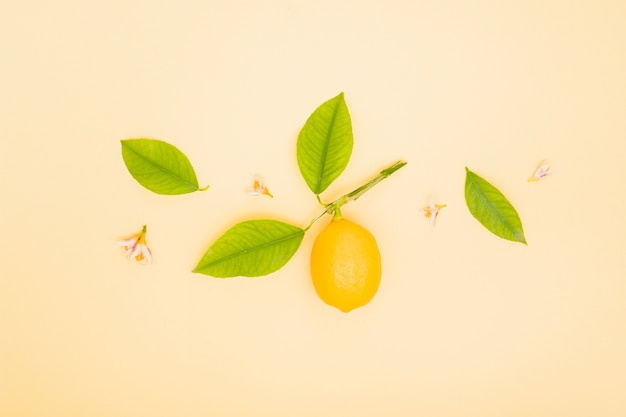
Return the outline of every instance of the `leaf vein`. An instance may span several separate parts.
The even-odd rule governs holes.
[[[174,178],[179,182],[183,184],[188,185],[192,190],[197,190],[198,186],[195,184],[183,178],[172,171],[152,160],[146,157],[131,147],[127,147],[127,149],[144,161],[149,165],[163,172],[167,175]]]

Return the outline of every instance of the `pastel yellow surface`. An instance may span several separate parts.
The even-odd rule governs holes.
[[[394,416],[623,417],[626,413],[626,193],[626,1],[274,1],[3,1],[0,16],[0,416]],[[344,216],[364,226],[376,236],[384,263],[380,291],[371,303],[346,315],[318,300],[309,277],[309,255],[314,237],[329,219],[318,222],[307,234],[300,249],[283,270],[261,279],[215,279],[190,272],[210,244],[233,223],[250,218],[274,218],[304,226],[321,211],[298,171],[294,149],[298,131],[314,108],[343,90],[354,125],[355,147],[349,167],[322,197],[326,202],[354,188],[400,158],[410,163],[343,211]],[[119,140],[133,137],[151,137],[169,141],[188,155],[206,192],[174,197],[155,195],[135,183],[123,164]],[[508,242],[489,234],[468,212],[462,195],[466,166],[501,189],[521,215],[529,246]],[[139,231],[145,223],[155,262],[145,267],[127,261],[116,241]],[[443,205],[434,228],[418,212],[432,196]],[[261,174],[274,198],[246,195],[256,173]],[[542,158],[550,161],[554,174],[532,183],[526,181]]]

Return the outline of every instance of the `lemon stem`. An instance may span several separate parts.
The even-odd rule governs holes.
[[[332,221],[337,221],[343,219],[343,216],[341,212],[340,206],[336,206],[338,207],[335,207],[333,216]]]
[[[304,230],[306,231],[318,220],[326,214],[333,214],[333,220],[339,220],[343,217],[340,208],[345,204],[351,201],[355,201],[365,193],[380,182],[407,164],[405,161],[398,161],[389,167],[383,170],[375,177],[368,182],[328,204],[323,212],[311,221],[308,226]],[[321,202],[318,195],[318,201]]]

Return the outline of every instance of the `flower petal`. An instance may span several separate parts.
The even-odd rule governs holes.
[[[129,259],[133,260],[137,260],[138,256],[142,253],[142,247],[145,245],[140,244],[135,246],[129,256]]]
[[[532,176],[528,179],[528,182],[532,182],[536,181],[545,176],[552,174],[552,172],[550,168],[550,166],[547,160],[542,160],[538,165]]]
[[[145,245],[141,245],[142,247],[142,251],[143,257],[145,262],[142,262],[145,264],[146,262],[150,264],[152,263],[152,257],[150,249]]]
[[[138,239],[138,237],[137,236],[123,240],[118,241],[117,243],[121,246],[127,247],[131,247],[135,245]]]
[[[256,196],[261,195],[267,195],[271,197],[273,197],[273,195],[269,192],[268,188],[264,185],[263,180],[259,175],[255,175],[254,178],[254,182],[252,187],[248,187],[246,188],[246,192],[250,195]]]
[[[429,206],[423,208],[419,210],[418,214],[430,220],[430,224],[435,225],[436,219],[439,213],[440,209],[446,206],[445,204],[441,205],[435,203],[434,195],[429,198]]]
[[[435,210],[430,218],[430,224],[434,226],[436,221],[436,219],[438,215],[438,210]]]
[[[152,259],[151,253],[146,243],[146,235],[147,227],[144,225],[141,231],[135,235],[129,238],[120,240],[117,243],[122,246],[128,259],[139,262],[142,264],[151,263]]]

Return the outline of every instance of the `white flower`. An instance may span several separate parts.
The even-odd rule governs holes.
[[[547,160],[544,160],[540,162],[532,176],[528,179],[528,182],[532,182],[536,181],[545,176],[552,174],[552,172],[550,168],[550,166]]]
[[[118,244],[123,247],[129,260],[133,260],[139,262],[141,265],[152,262],[152,257],[150,249],[147,246],[145,234],[146,236],[147,227],[143,225],[142,231],[131,237],[123,240],[118,241]]]
[[[440,209],[446,207],[445,203],[444,205],[435,204],[434,197],[430,198],[429,206],[423,208],[418,211],[419,215],[423,216],[428,219],[430,219],[430,223],[434,226],[436,221],[436,219],[439,213]]]
[[[262,179],[259,175],[255,175],[254,178],[254,182],[252,187],[250,187],[246,188],[246,192],[251,195],[257,196],[260,195],[266,195],[270,197],[274,197],[273,196],[269,191],[267,187],[263,184],[263,180]]]

